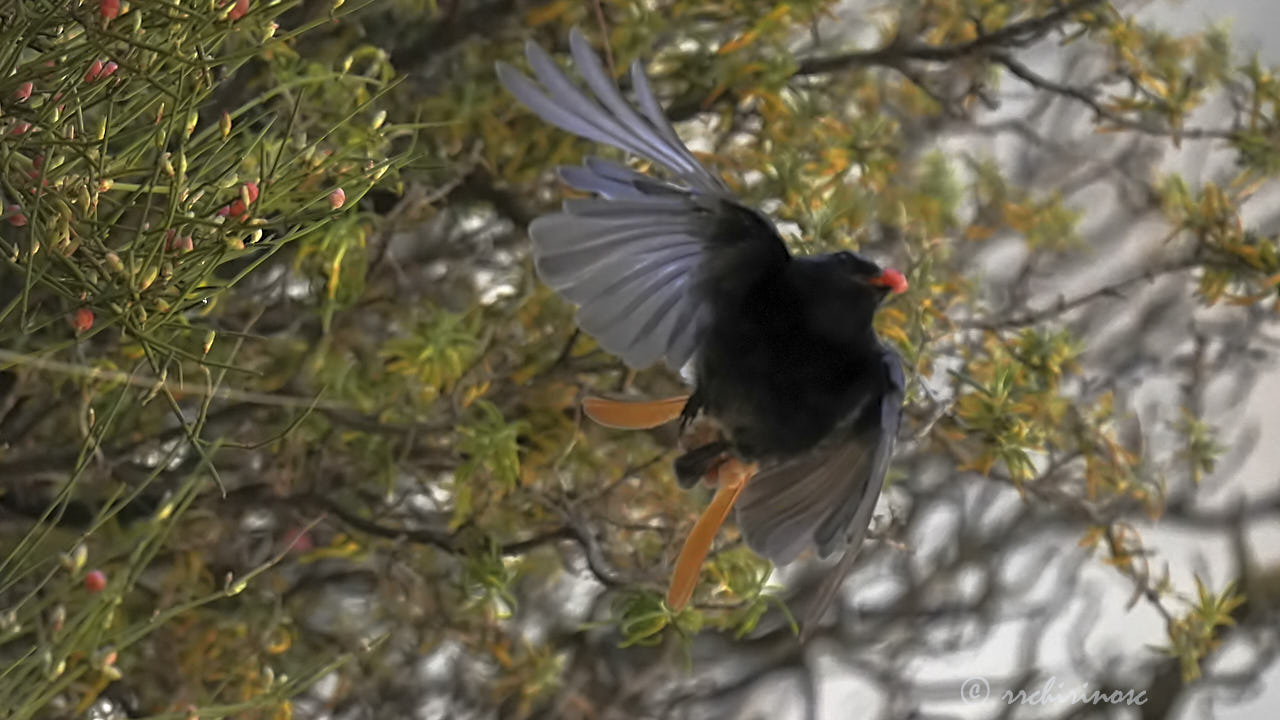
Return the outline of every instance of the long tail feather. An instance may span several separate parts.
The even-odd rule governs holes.
[[[729,460],[717,470],[719,477],[719,487],[712,501],[699,518],[686,540],[679,555],[669,588],[666,601],[669,608],[678,612],[689,602],[695,589],[702,565],[719,530],[728,516],[737,498],[754,472],[754,467],[745,467],[735,460]]]
[[[625,401],[593,396],[584,399],[583,408],[589,418],[604,426],[617,429],[650,429],[677,420],[689,396],[685,395],[649,401]]]

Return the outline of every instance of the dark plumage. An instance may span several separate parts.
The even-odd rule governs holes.
[[[543,119],[577,135],[617,147],[664,167],[671,179],[659,179],[597,157],[559,171],[566,183],[596,197],[566,201],[562,212],[540,217],[529,228],[537,270],[544,281],[579,307],[578,324],[604,347],[637,369],[663,360],[677,372],[691,362],[696,388],[682,412],[682,424],[712,423],[717,433],[701,438],[676,461],[677,474],[685,484],[717,471],[728,458],[757,472],[726,499],[713,502],[722,518],[739,490],[737,522],[749,546],[777,563],[788,563],[812,544],[823,558],[840,548],[856,549],[863,539],[891,457],[903,399],[903,378],[898,356],[878,341],[871,322],[885,296],[906,289],[903,276],[848,251],[812,257],[791,257],[770,219],[736,201],[721,181],[696,161],[666,120],[638,62],[630,70],[637,107],[628,104],[579,31],[570,35],[571,55],[591,94],[577,88],[542,49],[530,42],[526,53],[542,88],[506,64],[498,63],[498,77],[515,96]],[[676,398],[637,408],[638,415],[598,399],[587,411],[615,426],[644,427],[675,417]],[[672,604],[685,601],[673,585]]]

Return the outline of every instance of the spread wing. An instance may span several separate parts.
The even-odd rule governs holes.
[[[569,185],[596,197],[565,201],[563,211],[538,218],[529,227],[536,269],[544,282],[579,307],[577,323],[605,349],[633,368],[644,368],[663,358],[677,372],[694,356],[701,331],[711,315],[707,294],[727,281],[744,287],[760,274],[787,261],[789,255],[771,223],[756,212],[735,202],[721,180],[697,162],[666,119],[638,61],[629,70],[637,106],[629,104],[577,28],[570,34],[571,55],[589,93],[572,83],[545,51],[530,41],[525,52],[538,84],[505,63],[497,63],[497,75],[510,93],[544,120],[576,135],[624,150],[666,169],[671,180],[664,180],[600,158],[589,157],[581,167],[561,167],[560,175]]]
[[[863,541],[892,456],[900,421],[905,385],[899,357],[890,350],[882,351],[886,389],[877,408],[858,408],[852,414],[857,417],[840,434],[809,452],[761,469],[747,484],[737,504],[736,520],[749,547],[778,564],[790,563],[809,545],[816,545],[820,556],[826,557],[839,548],[856,548]]]

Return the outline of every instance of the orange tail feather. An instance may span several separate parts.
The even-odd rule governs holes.
[[[649,429],[671,422],[679,417],[688,398],[687,395],[649,401],[631,401],[617,400],[594,396],[585,398],[583,408],[589,418],[604,426],[617,429]]]
[[[719,487],[712,501],[699,518],[686,540],[677,561],[667,596],[667,606],[677,613],[689,602],[697,583],[702,565],[717,534],[746,483],[754,472],[754,467],[744,467],[736,460],[731,459],[718,469]]]

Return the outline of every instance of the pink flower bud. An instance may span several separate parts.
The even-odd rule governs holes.
[[[233,22],[238,20],[248,13],[250,6],[249,0],[236,0],[235,5],[228,15],[228,18]]]
[[[15,93],[15,97],[18,102],[24,102],[29,99],[33,91],[33,82],[27,81],[19,85],[19,86]]]
[[[191,236],[177,236],[175,230],[169,230],[166,236],[167,244],[168,249],[173,251],[190,252],[193,248],[193,242]]]
[[[284,541],[285,546],[290,548],[293,552],[304,553],[314,549],[314,542],[310,534],[304,528],[296,527],[290,530],[285,534]]]
[[[339,187],[332,191],[329,196],[329,203],[332,209],[336,210],[340,208],[345,204],[346,198],[344,190]]]

